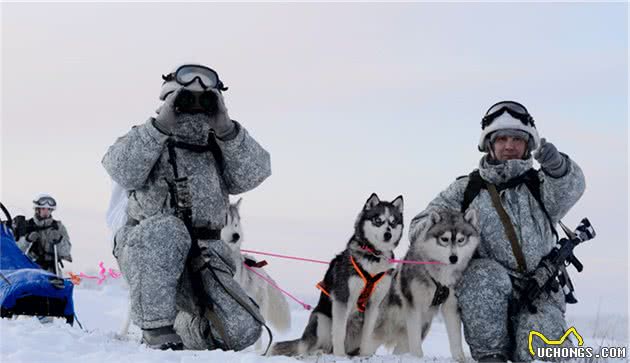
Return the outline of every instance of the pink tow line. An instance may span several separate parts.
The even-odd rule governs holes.
[[[331,264],[328,262],[324,261],[298,257],[293,256],[283,255],[266,252],[262,252],[258,251],[241,249],[242,252],[264,255],[275,257],[288,259],[309,262],[324,264]],[[417,261],[407,260],[389,259],[389,262],[393,264],[395,263],[408,264],[415,264],[419,265],[426,264],[445,264],[438,261]]]
[[[282,258],[295,260],[309,262],[324,264],[329,264],[329,262],[318,260],[304,258],[292,256],[282,255],[272,253],[249,250],[241,249],[242,252],[250,253],[255,254],[265,255],[269,256]]]
[[[288,292],[284,290],[275,284],[274,282],[263,275],[259,273],[249,266],[244,263],[244,267],[258,276],[275,288],[283,293],[301,305],[307,310],[311,310],[312,306],[301,301]]]
[[[317,263],[324,264],[331,264],[328,262],[324,261],[285,255],[276,254],[272,253],[241,249],[242,252],[269,256],[300,261]],[[253,269],[249,266],[244,263],[244,267],[258,276],[275,288],[283,293],[301,305],[307,310],[311,310],[312,306],[301,301],[289,293],[278,286],[271,280],[260,274]],[[414,264],[418,265],[425,264],[445,264],[438,261],[416,261],[406,260],[390,259],[389,262],[393,264],[395,263],[406,264]]]
[[[97,282],[99,285],[102,284],[107,277],[106,272],[103,261],[98,264],[100,268],[99,275],[100,276],[91,276],[84,274],[86,273],[81,272],[78,276],[82,278],[95,279],[97,279]],[[107,271],[109,272],[109,276],[115,279],[121,277],[122,275],[121,273],[111,268],[110,267]]]

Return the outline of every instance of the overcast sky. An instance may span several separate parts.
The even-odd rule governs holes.
[[[68,226],[76,262],[68,267],[75,271],[95,270],[99,261],[113,264],[104,217],[110,194],[110,181],[99,161],[116,138],[155,113],[162,75],[182,61],[202,62],[216,69],[229,90],[225,95],[231,117],[240,121],[271,154],[273,174],[261,187],[244,195],[245,247],[327,260],[346,246],[357,213],[372,191],[387,200],[404,195],[406,224],[458,176],[471,172],[482,155],[476,150],[482,115],[491,104],[504,99],[516,99],[528,107],[541,134],[580,164],[587,177],[587,192],[564,220],[572,228],[588,215],[599,235],[575,251],[586,267],[582,274],[572,273],[580,303],[568,311],[592,315],[594,311],[627,312],[628,280],[628,65],[627,4],[507,4],[503,3],[431,4],[71,4],[2,4],[2,61],[1,200],[15,213],[32,213],[31,201],[38,192],[52,193],[61,205],[54,215]],[[270,260],[270,271],[281,285],[305,297],[315,297],[314,285],[323,275],[324,267]],[[397,253],[403,255],[408,245],[406,235]]]

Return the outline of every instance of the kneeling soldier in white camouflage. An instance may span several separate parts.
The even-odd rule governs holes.
[[[164,77],[160,98],[164,102],[155,117],[133,128],[111,146],[103,159],[103,165],[113,180],[128,191],[127,223],[116,234],[113,252],[130,287],[131,320],[143,330],[143,342],[149,347],[159,349],[210,349],[241,350],[257,341],[263,322],[257,307],[232,278],[235,270],[228,247],[220,238],[220,231],[225,223],[230,194],[239,194],[255,188],[271,174],[269,154],[251,137],[243,126],[229,118],[223,99],[223,91],[227,90],[212,69],[198,64],[184,64]]]
[[[410,236],[414,236],[428,220],[431,211],[448,208],[465,211],[469,206],[478,210],[481,240],[478,250],[478,257],[471,260],[456,290],[466,340],[470,347],[473,359],[484,362],[529,361],[533,358],[528,351],[528,335],[531,330],[536,330],[548,337],[560,337],[565,331],[565,298],[562,289],[546,292],[533,302],[538,312],[534,314],[518,304],[530,275],[556,244],[557,234],[554,227],[579,199],[585,190],[585,178],[579,166],[565,154],[559,152],[554,145],[539,138],[533,119],[523,105],[512,101],[504,101],[493,105],[482,120],[482,133],[479,143],[479,150],[486,153],[480,161],[479,168],[467,176],[459,178],[431,202],[426,210],[411,220]],[[541,170],[533,169],[533,158],[539,162]],[[534,346],[541,343],[534,340]]]

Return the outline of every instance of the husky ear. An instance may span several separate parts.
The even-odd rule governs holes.
[[[380,203],[380,199],[378,197],[376,193],[371,193],[373,194],[369,197],[364,206],[364,210],[368,210],[371,209]]]
[[[392,205],[398,209],[400,213],[403,213],[404,204],[403,197],[404,196],[400,195],[392,202]]]
[[[240,206],[243,198],[241,196],[241,199],[240,197],[234,205],[234,207],[238,210],[240,210]]]
[[[410,242],[414,243],[417,241],[425,241],[427,238],[427,233],[431,227],[438,223],[441,219],[440,215],[434,210],[428,211],[430,212],[420,214],[413,219],[410,224]]]
[[[476,227],[478,227],[478,221],[479,223],[477,210],[474,208],[468,208],[464,215],[464,220],[468,223]]]
[[[437,211],[433,210],[432,210],[429,215],[430,226],[432,226],[440,222],[441,218],[441,217]]]

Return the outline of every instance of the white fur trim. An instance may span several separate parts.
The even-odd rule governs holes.
[[[536,128],[529,125],[524,125],[520,120],[513,117],[506,112],[504,112],[492,122],[489,126],[482,130],[478,146],[480,151],[487,152],[485,145],[485,141],[489,134],[495,131],[503,129],[515,129],[527,132],[533,139],[534,145],[534,149],[538,148],[540,144],[540,139]]]

